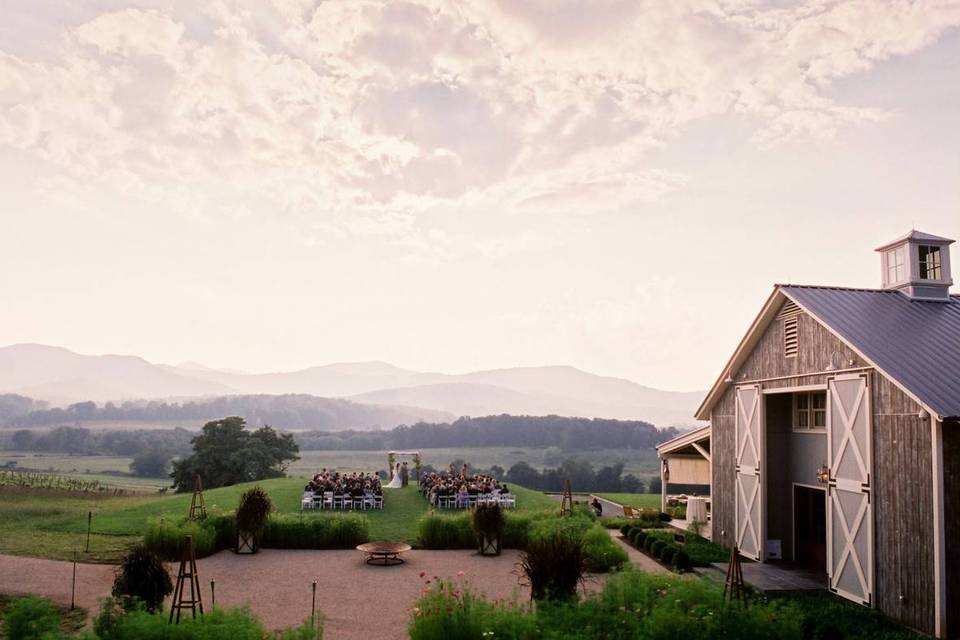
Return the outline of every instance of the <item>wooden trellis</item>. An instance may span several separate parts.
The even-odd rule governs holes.
[[[725,604],[746,608],[748,604],[746,591],[745,591],[739,551],[737,546],[732,547],[726,575],[723,596],[723,600]]]
[[[171,605],[169,622],[178,624],[183,610],[189,609],[193,618],[197,618],[197,611],[203,616],[203,609],[199,578],[197,571],[193,537],[188,535],[185,539]],[[190,595],[188,599],[185,594],[185,581],[189,581]]]
[[[201,479],[198,474],[195,478],[195,486],[190,506],[189,517],[192,520],[204,520],[207,516],[206,512]]]
[[[564,482],[563,494],[561,504],[561,515],[571,515],[573,504],[572,493],[570,480],[566,479]]]

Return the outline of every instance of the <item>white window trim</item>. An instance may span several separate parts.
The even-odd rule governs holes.
[[[815,389],[805,391],[792,393],[791,420],[791,432],[802,434],[825,434],[827,430],[826,425],[819,427],[813,426],[815,411],[812,404],[813,395],[819,393],[826,393]],[[811,426],[805,427],[799,427],[797,423],[797,417],[798,413],[797,404],[797,397],[800,395],[807,395],[809,400],[808,408],[804,410],[808,415],[809,422]],[[823,411],[826,419],[826,400]]]

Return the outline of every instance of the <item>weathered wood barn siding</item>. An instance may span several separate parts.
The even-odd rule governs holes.
[[[930,421],[917,417],[921,407],[881,374],[875,372],[872,377],[874,478],[872,499],[874,508],[876,605],[887,615],[911,627],[929,633],[934,633],[935,611],[935,586],[933,510],[932,445]]]
[[[877,606],[888,615],[914,628],[930,633],[934,631],[934,557],[931,446],[930,423],[917,418],[920,407],[881,374],[873,371],[870,377],[873,423],[873,491],[875,546],[875,597]],[[770,378],[782,378],[761,382],[764,389],[826,384],[829,373],[823,370],[832,362],[837,369],[868,367],[858,355],[809,315],[802,313],[798,316],[799,353],[794,359],[783,356],[783,320],[773,320],[735,376],[737,381],[758,381]],[[712,512],[712,537],[715,542],[730,546],[735,538],[735,385],[731,385],[711,411],[713,461]],[[960,504],[954,504],[955,513],[960,512]]]
[[[950,638],[960,638],[960,423],[956,422],[943,423],[943,447],[945,531],[945,550],[947,631]]]
[[[860,367],[866,365],[853,351],[809,315],[802,313],[798,316],[799,351],[796,357],[786,358],[783,354],[783,320],[777,319],[772,322],[736,374],[737,382],[794,376],[789,378],[764,382],[763,388],[775,388],[819,384],[826,384],[826,374],[821,373],[830,363],[831,354],[838,368]],[[711,499],[712,537],[715,542],[731,546],[735,539],[735,390],[732,384],[713,408],[711,414],[711,445],[713,452],[713,482]]]

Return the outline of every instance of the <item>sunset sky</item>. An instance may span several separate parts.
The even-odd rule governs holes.
[[[703,389],[711,383],[776,282],[877,287],[881,279],[876,247],[914,227],[960,240],[960,1],[559,0],[483,1],[82,2],[4,0],[0,24],[0,345],[38,341],[87,353],[133,353],[155,362],[194,361],[252,371],[292,369],[335,361],[382,360],[408,368],[454,372],[519,365],[566,364],[667,389]]]

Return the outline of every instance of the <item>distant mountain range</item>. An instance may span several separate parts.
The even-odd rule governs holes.
[[[250,373],[214,369],[194,362],[176,365],[154,364],[135,356],[105,355],[82,355],[60,347],[31,344],[21,344],[0,348],[0,393],[14,393],[60,405],[89,400],[99,402],[141,399],[183,399],[250,394],[298,394],[347,399],[355,403],[410,409],[403,414],[433,419],[445,414],[454,417],[498,414],[557,415],[643,420],[662,426],[694,424],[692,414],[704,392],[669,392],[648,387],[623,379],[596,375],[568,366],[519,367],[458,374],[427,373],[402,369],[383,362],[338,363],[279,373]]]

